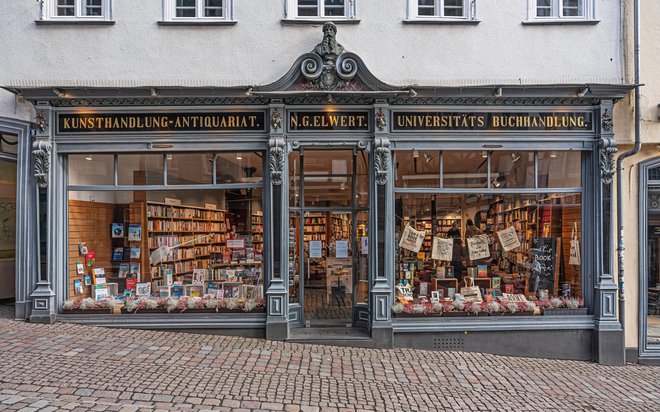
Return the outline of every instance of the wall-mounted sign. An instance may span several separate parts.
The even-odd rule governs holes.
[[[179,132],[202,131],[265,131],[265,112],[195,112],[173,113],[58,113],[58,133],[73,133],[77,134],[107,132]]]
[[[392,131],[450,131],[473,130],[512,131],[540,130],[577,131],[592,131],[592,112],[499,112],[484,113],[476,112],[403,112],[393,111]]]
[[[359,111],[323,112],[297,111],[295,112],[289,112],[289,131],[339,131],[343,130],[358,131],[369,131],[369,112],[365,111]]]

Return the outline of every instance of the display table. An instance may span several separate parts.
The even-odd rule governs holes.
[[[343,285],[347,293],[352,293],[352,260],[349,258],[326,258],[326,283],[327,303],[329,306],[332,295],[332,288]]]

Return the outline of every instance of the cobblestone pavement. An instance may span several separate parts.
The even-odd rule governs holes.
[[[117,330],[68,324],[40,325],[13,321],[8,307],[0,308],[0,410],[44,411],[59,410],[191,410],[195,409],[315,411],[394,410],[497,410],[526,411],[549,410],[660,411],[660,367],[633,365],[609,367],[586,362],[538,360],[468,353],[423,351],[406,349],[388,350],[344,348],[274,342],[256,339],[151,331]]]

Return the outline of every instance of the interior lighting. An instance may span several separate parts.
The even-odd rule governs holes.
[[[550,153],[550,157],[553,158],[557,158],[557,152],[555,151],[551,151]]]
[[[241,153],[237,153],[236,158],[236,160],[242,160],[242,155]]]
[[[418,158],[419,156],[419,151],[415,149],[413,151],[413,158]]]
[[[482,150],[482,158],[487,158],[488,156],[488,152],[484,150],[483,152]]]
[[[85,159],[89,161],[91,161],[94,159],[90,156],[87,156]]]

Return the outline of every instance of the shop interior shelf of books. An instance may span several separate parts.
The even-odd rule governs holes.
[[[123,205],[69,200],[69,295],[73,298],[91,297],[96,300],[112,296],[120,300],[133,297],[193,297],[259,299],[263,297],[262,263],[263,259],[263,212],[253,210],[247,221],[238,225],[231,213],[217,209],[213,203],[202,206],[183,205],[174,198],[165,203],[143,200]],[[134,200],[146,197],[144,193],[135,192]]]

